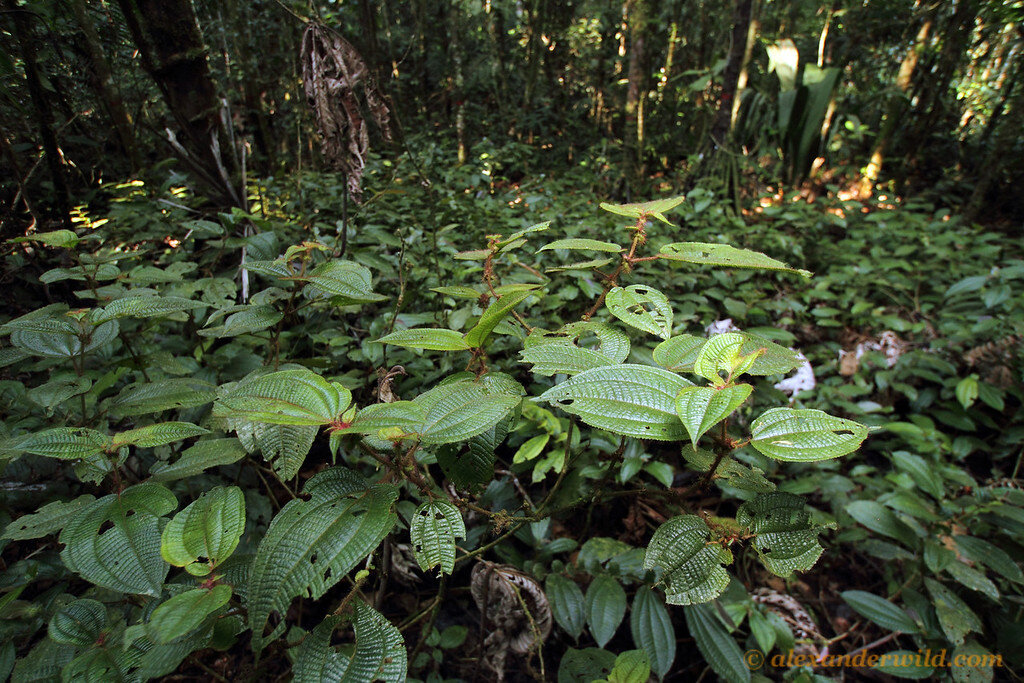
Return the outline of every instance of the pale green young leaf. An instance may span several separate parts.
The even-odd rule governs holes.
[[[336,628],[348,620],[342,616],[329,616],[308,635],[297,648],[293,673],[295,683],[321,683],[325,681],[337,681],[343,683],[368,683],[374,681],[404,681],[407,674],[407,652],[402,634],[381,614],[368,605],[357,599],[353,603],[355,648],[339,648],[331,645],[332,636]]]
[[[251,376],[239,382],[233,389],[217,400],[214,406],[214,416],[219,417],[274,424],[297,425],[324,425],[336,420],[351,402],[351,393],[339,384],[330,382],[307,369],[292,369]]]
[[[200,627],[207,617],[228,603],[232,594],[232,587],[223,583],[208,589],[200,588],[187,591],[174,596],[159,605],[153,612],[147,625],[147,629],[157,644],[166,644],[179,638]]]
[[[35,232],[28,235],[10,239],[8,242],[13,243],[38,242],[44,246],[73,249],[79,242],[79,237],[73,231],[65,229],[54,230],[56,231],[42,232]]]
[[[605,300],[606,307],[614,316],[632,327],[655,335],[667,340],[671,337],[673,324],[673,310],[666,296],[654,288],[644,285],[631,285],[627,287],[616,287],[609,291]]]
[[[813,274],[809,271],[791,268],[782,262],[755,251],[740,249],[724,244],[693,242],[680,242],[666,245],[661,248],[662,257],[669,260],[699,264],[732,268],[750,268],[793,272],[808,278]]]
[[[743,653],[734,639],[716,617],[714,608],[710,605],[691,605],[684,608],[688,630],[693,637],[698,649],[712,670],[728,683],[749,683],[751,679],[751,670],[745,661]]]
[[[203,439],[182,452],[179,458],[173,463],[157,462],[150,469],[151,480],[159,482],[179,480],[194,476],[210,468],[234,463],[246,456],[246,451],[238,439],[232,438]]]
[[[668,604],[687,605],[707,602],[721,595],[730,579],[723,565],[732,561],[732,553],[713,542],[711,532],[704,520],[695,515],[683,515],[669,519],[655,531],[647,548],[644,560],[644,569],[661,571],[661,580],[665,587]]]
[[[536,436],[532,437],[522,444],[516,452],[513,458],[513,464],[517,464],[531,461],[540,455],[549,442],[551,435],[547,433],[543,433]]]
[[[691,386],[690,382],[675,374],[662,369],[642,365],[623,364],[587,370],[546,391],[539,398],[561,408],[566,412],[578,416],[589,425],[623,435],[647,439],[672,441],[684,439],[687,433],[676,414],[675,398],[684,387]]]
[[[674,336],[659,343],[653,350],[653,357],[656,363],[668,370],[675,371],[691,372],[701,348],[708,339],[687,334]]]
[[[205,493],[173,517],[164,528],[161,538],[161,554],[164,560],[173,566],[182,567],[194,576],[206,576],[234,552],[245,526],[245,505],[243,493],[239,487],[217,487]]]
[[[533,289],[529,289],[506,294],[493,301],[483,313],[480,319],[474,327],[465,334],[465,341],[469,347],[474,348],[482,347],[487,338],[498,324],[520,303],[533,294],[541,295]]]
[[[585,624],[585,601],[583,593],[576,582],[560,574],[553,573],[548,575],[545,584],[545,590],[555,622],[574,639],[578,641]]]
[[[606,266],[613,263],[614,259],[610,258],[599,258],[557,266],[546,268],[544,273],[557,273],[571,271],[587,271]]]
[[[639,203],[623,204],[614,204],[603,202],[599,206],[604,210],[616,214],[632,218],[653,217],[669,225],[673,225],[663,214],[679,206],[687,199],[684,195],[675,197]]]
[[[176,507],[177,501],[171,492],[159,484],[143,483],[127,488],[118,495],[110,494],[91,503],[62,530],[59,541],[65,546],[60,555],[66,567],[96,585],[119,592],[159,596],[169,567],[160,556],[160,517],[167,514]]]
[[[755,535],[752,543],[762,563],[772,573],[786,578],[796,571],[805,571],[811,569],[824,550],[818,541],[818,535],[824,528],[812,524],[804,500],[798,496],[783,492],[765,492],[740,506],[736,514],[736,521]]]
[[[9,523],[0,537],[13,540],[26,540],[40,538],[59,531],[95,499],[92,495],[84,494],[71,501],[53,501],[39,508],[35,513],[24,515]]]
[[[451,574],[454,570],[456,550],[456,540],[466,538],[466,529],[460,510],[447,501],[435,500],[425,502],[418,507],[414,513],[410,525],[410,539],[414,555],[421,570],[425,572],[439,566],[439,574]]]
[[[856,450],[867,437],[869,428],[861,424],[848,420],[831,416],[819,410],[779,407],[767,411],[751,423],[751,445],[766,456],[783,461],[808,462],[840,457]]]
[[[633,601],[630,617],[630,624],[633,642],[642,648],[647,655],[652,669],[661,679],[671,670],[676,654],[676,635],[670,616],[662,599],[647,586],[643,585],[638,588]]]
[[[538,251],[554,250],[558,249],[595,251],[616,253],[622,251],[623,247],[613,243],[597,240],[581,238],[570,238],[568,239],[560,239],[542,246]]]
[[[585,596],[585,602],[588,625],[592,635],[600,647],[604,647],[614,635],[623,619],[627,608],[627,598],[624,590],[618,581],[610,575],[604,574],[598,574],[587,588]]]
[[[461,299],[476,300],[480,298],[481,292],[472,287],[460,285],[454,285],[452,286],[444,286],[431,288],[432,291],[448,296]]]
[[[49,622],[48,635],[54,642],[85,647],[93,645],[97,641],[107,624],[107,610],[103,604],[93,599],[79,599],[65,606],[56,613]]]
[[[252,563],[248,591],[248,620],[253,632],[253,648],[258,652],[285,629],[284,621],[267,636],[265,629],[272,612],[284,614],[292,600],[301,594],[318,599],[379,545],[398,520],[391,508],[398,495],[397,488],[389,484],[369,485],[362,477],[343,467],[334,467],[316,475],[305,485],[303,493],[310,498],[289,501],[274,518],[259,545]]]
[[[747,340],[741,333],[726,333],[713,336],[705,342],[699,351],[693,365],[693,372],[701,376],[719,386],[725,383],[720,374],[724,372],[727,377],[734,377],[744,373],[752,367],[760,354],[760,349],[745,355],[741,351]]]
[[[414,349],[447,351],[466,350],[471,348],[461,334],[452,330],[439,328],[411,328],[413,329],[400,330],[387,335],[376,341],[380,343]]]
[[[117,448],[128,445],[133,445],[137,447],[153,447],[160,446],[209,433],[209,430],[187,422],[165,422],[137,428],[116,434],[112,439],[112,447]]]
[[[649,655],[644,650],[630,650],[619,654],[607,679],[607,683],[647,683],[651,670]]]
[[[734,412],[751,394],[753,387],[745,383],[726,387],[683,387],[676,398],[676,409],[679,417],[689,433],[694,451],[700,437],[710,429]]]

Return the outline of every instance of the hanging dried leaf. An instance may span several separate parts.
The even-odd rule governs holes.
[[[495,673],[498,681],[504,679],[505,660],[509,652],[522,655],[536,650],[538,645],[549,635],[552,627],[552,614],[548,600],[539,583],[534,579],[511,566],[482,561],[475,566],[472,572],[471,592],[475,602],[483,614],[489,633],[484,642],[483,659]]]
[[[344,173],[350,193],[357,203],[361,197],[361,180],[369,147],[368,127],[357,92],[361,88],[366,110],[386,140],[390,140],[390,113],[366,63],[353,46],[338,34],[319,24],[309,23],[303,36],[301,52],[304,89],[309,104],[314,114],[321,139],[323,155],[328,165]]]

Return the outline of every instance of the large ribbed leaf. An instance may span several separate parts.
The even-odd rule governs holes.
[[[640,438],[671,441],[685,438],[686,430],[676,414],[675,398],[684,387],[692,386],[690,382],[675,374],[662,369],[642,365],[623,364],[587,370],[546,391],[540,398],[580,418],[589,425],[619,434]]]
[[[659,570],[666,592],[666,601],[670,604],[687,605],[707,602],[721,595],[730,580],[723,565],[732,562],[732,555],[728,550],[713,542],[711,532],[704,520],[695,515],[685,515],[672,518],[660,526],[655,532],[647,548],[643,567],[648,570]]]
[[[585,609],[585,599],[583,593],[576,582],[560,574],[553,573],[548,575],[545,584],[545,592],[549,601],[553,617],[560,627],[575,639],[579,638],[584,628],[586,616]]]
[[[856,450],[868,435],[868,427],[855,422],[831,416],[819,410],[807,409],[799,410],[781,406],[765,412],[751,424],[751,445],[765,455],[778,460],[802,462],[816,461],[838,457]]]
[[[397,401],[390,403],[383,403],[373,404],[358,411],[348,430],[356,433],[367,434],[376,434],[386,429],[387,438],[394,438],[400,435],[416,435],[421,427],[424,419],[424,411],[419,405],[411,401]]]
[[[661,678],[665,676],[671,668],[676,654],[676,638],[673,624],[663,601],[645,584],[637,589],[632,606],[630,618],[630,626],[634,643],[643,649],[648,657],[653,671]]]
[[[15,441],[11,446],[12,450],[19,450],[31,454],[62,459],[76,459],[87,458],[103,452],[111,445],[107,436],[97,431],[85,428],[60,427],[34,433]]]
[[[57,612],[50,621],[48,628],[48,635],[55,642],[79,646],[89,646],[96,642],[107,623],[107,611],[105,606],[96,600],[88,599],[79,599],[67,605]]]
[[[810,277],[812,273],[805,270],[791,268],[784,263],[759,252],[736,248],[729,245],[697,242],[680,242],[666,245],[661,248],[661,254],[664,259],[698,264],[734,268],[750,268],[785,271],[797,273],[805,277]]]
[[[154,611],[147,626],[152,638],[159,644],[166,644],[179,638],[200,627],[207,617],[228,603],[232,594],[232,587],[223,583],[207,589],[203,588],[190,590],[172,597],[159,605]]]
[[[600,203],[601,208],[612,213],[632,218],[653,217],[667,224],[672,225],[663,214],[682,204],[686,199],[684,195],[670,198],[640,203],[620,204],[613,204],[604,202]]]
[[[159,518],[175,508],[178,502],[171,492],[159,484],[143,483],[124,490],[120,495],[112,494],[96,500],[83,510],[61,531],[60,542],[66,546],[60,555],[65,566],[98,586],[121,592],[159,596],[169,567],[160,556],[160,541]]]
[[[428,350],[438,350],[442,351],[465,350],[471,348],[460,333],[449,329],[437,328],[411,328],[413,329],[400,330],[387,335],[377,342],[406,348]]]
[[[230,392],[218,399],[214,406],[214,416],[248,421],[290,425],[322,425],[334,422],[351,403],[351,393],[339,384],[329,382],[320,376],[307,369],[292,369],[251,376],[239,382]]]
[[[123,390],[111,403],[111,411],[117,416],[133,416],[158,412],[165,410],[194,407],[211,402],[216,398],[216,387],[212,384],[195,378],[175,378],[134,385]]]
[[[438,449],[437,454],[438,463],[452,484],[459,490],[475,490],[487,485],[494,476],[495,450],[505,439],[518,420],[519,410],[512,410],[491,428],[469,439],[464,447],[454,444]]]
[[[753,366],[759,354],[758,350],[748,354],[742,354],[742,348],[745,341],[744,336],[738,333],[724,333],[712,337],[705,342],[698,353],[693,366],[693,372],[711,381],[717,385],[722,385],[726,382],[721,378],[721,373],[725,373],[726,377],[738,376]]]
[[[13,540],[28,540],[42,537],[59,531],[65,526],[95,499],[93,495],[84,494],[71,501],[56,501],[46,504],[34,513],[23,516],[9,523],[0,538],[5,538]]]
[[[307,283],[306,292],[315,296],[324,296],[331,297],[333,302],[342,305],[369,303],[383,300],[387,297],[372,292],[372,273],[366,268],[356,263],[348,261],[335,260],[323,263],[312,270],[305,279]]]
[[[679,417],[689,433],[695,451],[700,437],[712,427],[727,417],[741,405],[751,394],[753,387],[744,383],[727,387],[684,387],[676,397],[676,409]]]
[[[579,322],[567,324],[554,333],[536,331],[527,338],[524,349],[521,353],[522,361],[534,365],[532,372],[542,375],[565,374],[576,374],[592,368],[621,363],[629,355],[630,345],[628,337],[618,329],[601,322]],[[595,345],[588,344],[591,334],[597,340]]]
[[[756,498],[743,504],[736,513],[736,521],[755,535],[752,544],[765,567],[774,574],[785,577],[789,576],[795,571],[806,571],[813,566],[824,550],[818,542],[818,535],[824,528],[812,524],[804,500],[798,496],[783,492],[760,493]]]
[[[171,565],[182,567],[195,576],[206,576],[234,552],[245,526],[245,505],[243,493],[238,487],[214,487],[177,514],[164,528],[161,539],[161,556]]]
[[[415,510],[410,525],[410,539],[414,555],[422,571],[428,571],[439,565],[439,574],[453,572],[456,552],[456,539],[466,538],[466,528],[460,511],[450,502],[438,500],[424,502]]]
[[[43,638],[25,655],[17,660],[11,678],[11,683],[50,683],[61,680],[61,670],[74,658],[76,650],[74,646],[57,643],[49,638]]]
[[[417,430],[423,443],[430,444],[440,444],[461,442],[488,430],[501,420],[521,402],[520,396],[493,392],[485,382],[461,381],[440,385],[417,397],[413,401],[423,413],[423,421]]]
[[[627,287],[616,287],[608,292],[605,303],[609,311],[616,317],[631,327],[659,336],[666,340],[671,337],[673,324],[673,310],[666,296],[654,288],[644,285],[632,285]]]
[[[283,621],[267,636],[264,631],[273,612],[284,615],[293,598],[304,594],[316,600],[377,547],[398,521],[391,508],[397,497],[397,488],[387,484],[368,485],[362,477],[342,467],[335,467],[316,474],[303,489],[309,500],[293,499],[274,517],[253,558],[249,583],[248,608],[249,625],[253,630],[253,647],[257,652],[286,628]]]
[[[599,646],[603,648],[614,635],[623,620],[627,607],[627,600],[625,592],[618,580],[607,574],[600,574],[593,579],[586,592],[585,599],[587,622],[592,635]]]
[[[516,291],[504,295],[493,301],[483,313],[477,324],[465,334],[465,341],[471,347],[482,347],[487,338],[494,329],[506,316],[510,314],[514,307],[536,292],[532,289],[528,290]]]
[[[746,663],[743,653],[733,638],[715,616],[714,609],[709,605],[692,605],[684,608],[688,629],[701,653],[714,672],[729,683],[749,683],[751,679],[750,666]]]
[[[235,430],[239,440],[246,450],[252,453],[260,451],[265,459],[271,463],[282,479],[287,480],[296,476],[311,448],[319,428],[311,425],[288,425],[232,420],[230,423]]]
[[[187,422],[166,422],[137,428],[116,434],[112,439],[112,447],[117,448],[127,445],[133,445],[139,447],[155,447],[209,433],[209,430]]]
[[[174,463],[156,462],[149,471],[153,481],[170,481],[184,479],[198,474],[209,468],[233,463],[246,456],[246,451],[237,438],[220,438],[199,441],[189,448],[183,451],[178,459]]]
[[[210,306],[210,304],[180,297],[166,296],[128,296],[123,298],[114,300],[93,316],[94,322],[99,323],[114,319],[126,317],[146,318],[167,316]]]
[[[54,325],[56,329],[48,332],[23,329],[14,329],[11,334],[11,344],[31,355],[54,358],[70,358],[85,355],[113,341],[117,337],[119,330],[118,321],[110,321],[94,327],[86,321],[72,321],[66,324],[77,325],[74,333],[59,331],[65,328],[65,321],[55,321]],[[38,324],[42,321],[34,321]],[[85,337],[85,343],[81,340]]]
[[[623,247],[616,244],[604,241],[582,238],[569,238],[555,241],[544,245],[538,251],[562,249],[567,250],[578,250],[608,252],[614,253],[623,251]]]
[[[407,654],[402,634],[385,617],[368,605],[356,599],[353,604],[354,616],[355,647],[347,652],[331,645],[332,636],[336,628],[348,620],[341,616],[330,616],[310,633],[297,648],[293,673],[295,683],[320,683],[327,681],[342,683],[362,683],[404,681],[407,674]]]
[[[208,326],[220,318],[217,313],[212,314],[205,328],[197,332],[201,336],[221,338],[241,335],[261,331],[276,325],[283,318],[283,314],[270,306],[258,305],[236,307],[225,319],[223,325],[212,327]]]
[[[658,344],[653,351],[653,358],[656,363],[669,370],[691,372],[701,348],[707,340],[693,335],[685,334],[672,337]]]

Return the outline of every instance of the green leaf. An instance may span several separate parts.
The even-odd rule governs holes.
[[[58,532],[95,500],[94,496],[85,494],[70,501],[54,501],[43,506],[34,513],[22,516],[8,524],[0,538],[5,538],[13,540],[28,540],[43,537]]]
[[[410,538],[414,555],[422,571],[428,571],[436,566],[440,567],[439,574],[451,574],[454,570],[456,551],[456,539],[466,538],[466,528],[460,511],[450,502],[438,500],[424,502],[418,507],[413,515],[410,525]]]
[[[648,654],[642,650],[632,650],[621,653],[616,659],[614,666],[607,679],[608,683],[646,683],[650,676],[651,668]]]
[[[676,414],[675,399],[681,389],[692,385],[680,376],[662,369],[642,365],[622,364],[587,370],[546,391],[539,398],[561,408],[566,412],[578,416],[589,425],[623,435],[646,439],[672,441],[684,439],[687,432]]]
[[[431,288],[431,291],[456,298],[475,300],[479,299],[481,292],[472,287],[466,286],[444,286],[440,287]]]
[[[196,332],[201,336],[207,337],[222,338],[254,333],[270,328],[280,322],[284,318],[283,313],[270,306],[258,305],[244,305],[239,307],[227,316],[223,325],[212,327],[208,326],[217,319],[217,313],[212,314],[205,328]]]
[[[586,616],[584,595],[576,582],[560,574],[553,573],[548,575],[545,584],[545,592],[548,598],[554,618],[558,625],[576,641],[582,633]]]
[[[1000,594],[995,584],[984,575],[984,573],[970,567],[963,562],[957,560],[952,562],[945,566],[945,571],[958,582],[962,585],[970,589],[983,593],[993,601],[998,602],[1000,598]]]
[[[991,683],[994,679],[994,666],[1004,667],[1005,665],[1002,655],[995,655],[976,641],[972,639],[957,647],[951,655],[952,665],[949,670],[954,683]]]
[[[145,318],[161,317],[209,307],[210,304],[180,297],[166,296],[144,296],[130,295],[123,298],[116,299],[94,314],[93,319],[96,324],[125,317]]]
[[[321,425],[330,423],[338,419],[351,402],[351,393],[339,384],[329,382],[308,369],[293,369],[252,376],[241,381],[226,395],[217,400],[214,406],[214,415],[220,417],[275,424],[296,425]]]
[[[171,565],[185,568],[191,575],[206,576],[234,552],[245,526],[245,501],[240,487],[232,487],[217,487],[207,492],[176,515],[164,528],[161,539],[161,556]]]
[[[958,401],[965,410],[970,408],[978,397],[979,393],[979,383],[977,375],[971,375],[960,380],[955,389],[955,395]]]
[[[954,535],[954,539],[962,555],[973,562],[981,564],[1011,581],[1018,583],[1024,583],[1024,575],[1018,565],[1005,551],[989,542],[979,538],[963,535]],[[26,518],[20,518],[19,523]]]
[[[66,567],[96,585],[125,593],[159,596],[169,567],[160,556],[160,517],[167,514],[176,507],[177,501],[171,492],[159,484],[143,483],[126,489],[119,495],[112,494],[96,500],[87,507],[64,528],[59,539],[64,546],[61,557]]]
[[[581,270],[590,270],[603,267],[612,263],[615,259],[607,258],[595,259],[547,268],[545,269],[545,273],[554,273]]]
[[[586,592],[585,601],[587,620],[591,633],[599,646],[603,647],[614,635],[623,619],[627,608],[627,598],[625,592],[619,582],[614,578],[606,574],[600,574],[594,578]]]
[[[713,336],[705,342],[698,353],[693,365],[693,372],[720,386],[726,383],[719,374],[724,372],[728,378],[734,377],[744,373],[755,364],[759,351],[744,355],[741,351],[746,340],[743,335],[736,333],[725,333]]]
[[[61,671],[74,658],[76,650],[74,646],[57,643],[49,638],[43,638],[30,650],[28,654],[18,659],[11,677],[11,683],[50,683],[61,680]]]
[[[740,384],[728,387],[683,387],[676,398],[676,409],[679,417],[689,433],[695,451],[699,438],[711,428],[732,414],[751,394],[753,386],[745,384]]]
[[[733,638],[715,616],[711,605],[691,605],[684,608],[688,629],[705,660],[716,674],[729,683],[748,683],[751,679],[750,667],[746,663],[742,652]]]
[[[189,478],[213,467],[231,464],[245,457],[246,451],[237,438],[219,438],[199,441],[181,453],[180,457],[174,463],[158,462],[151,467],[150,474],[153,481],[162,482]]]
[[[569,323],[556,332],[552,333],[536,330],[527,338],[525,348],[521,353],[522,361],[533,364],[532,372],[542,375],[567,374],[577,374],[589,369],[620,363],[628,357],[630,346],[628,337],[616,328],[601,322]],[[592,334],[598,344],[585,347],[584,340],[589,340]]]
[[[424,413],[421,407],[411,401],[397,401],[390,403],[379,403],[370,405],[358,410],[348,430],[356,433],[367,434],[375,434],[384,430],[410,435],[415,435],[421,427],[424,419]]]
[[[879,658],[872,668],[885,674],[898,678],[917,680],[922,680],[932,678],[934,673],[934,667],[922,665],[927,655],[923,656],[921,652],[914,652],[907,650],[894,650],[879,654]]]
[[[557,240],[541,247],[538,251],[562,249],[569,250],[582,250],[608,252],[618,253],[622,251],[623,247],[613,243],[590,239],[575,238]]]
[[[337,627],[347,621],[346,617],[330,616],[314,629],[297,648],[293,673],[295,683],[321,683],[325,681],[336,681],[344,683],[368,683],[372,681],[404,681],[407,674],[407,655],[403,635],[382,615],[371,607],[357,599],[353,603],[354,618],[355,648],[347,650],[331,646],[333,633]]]
[[[598,648],[587,648],[580,650],[568,648],[560,662],[557,676],[558,683],[592,683],[605,680],[614,666],[617,658],[614,653]]]
[[[924,580],[932,599],[941,628],[949,640],[957,645],[963,644],[965,637],[969,632],[982,632],[982,622],[975,612],[960,598],[952,591],[941,583],[927,577]]]
[[[465,342],[472,348],[480,348],[494,329],[517,305],[530,296],[537,293],[532,289],[505,294],[492,302],[484,312],[475,326],[465,334]]]
[[[332,302],[338,305],[345,305],[369,303],[385,300],[387,297],[372,292],[372,273],[364,266],[349,261],[333,260],[321,264],[312,270],[304,279],[307,284],[306,291],[310,295],[332,297]]]
[[[107,610],[103,604],[93,599],[79,599],[65,606],[53,616],[49,623],[48,632],[49,636],[54,642],[85,647],[93,645],[99,638],[107,623]]]
[[[148,630],[157,644],[166,644],[183,636],[200,627],[207,617],[228,603],[232,594],[232,586],[221,584],[208,589],[193,589],[177,595],[160,604],[153,612],[148,623]]]
[[[919,545],[920,541],[915,532],[893,512],[888,508],[874,501],[860,500],[846,504],[846,510],[856,521],[875,532],[903,542],[907,547],[914,549]]]
[[[415,328],[394,332],[378,340],[378,342],[407,348],[445,351],[466,350],[471,348],[461,334],[452,330],[437,328]]]
[[[284,621],[267,636],[264,631],[272,612],[285,613],[293,598],[303,594],[317,600],[380,544],[398,520],[391,508],[398,495],[397,487],[387,484],[368,485],[362,477],[342,467],[334,467],[315,475],[303,489],[309,500],[296,499],[288,502],[274,518],[259,545],[251,567],[248,598],[249,624],[253,631],[253,649],[258,652],[287,627]]]
[[[123,390],[110,404],[111,412],[122,417],[160,412],[166,410],[195,407],[212,402],[216,397],[215,385],[195,378],[174,378],[130,386]]]
[[[533,437],[522,444],[516,452],[513,458],[513,464],[517,464],[531,461],[541,454],[552,436],[546,432]]]
[[[43,245],[53,247],[73,249],[80,242],[77,234],[70,230],[64,229],[39,233],[33,233],[29,235],[10,239],[8,243],[16,243],[37,242]]]
[[[765,567],[774,574],[784,577],[792,575],[794,571],[806,571],[812,568],[824,550],[818,542],[818,535],[824,528],[812,524],[804,500],[798,496],[783,492],[765,492],[740,506],[736,515],[736,521],[755,535],[753,545]]]
[[[911,634],[917,634],[920,629],[914,621],[905,611],[888,600],[868,592],[857,590],[851,590],[841,593],[841,597],[854,611],[878,625],[888,630]]]
[[[128,445],[133,445],[137,447],[155,447],[209,433],[209,430],[187,422],[166,422],[137,428],[116,434],[112,440],[112,447],[117,448]]]
[[[812,273],[806,270],[791,268],[784,263],[757,252],[733,247],[729,245],[697,242],[681,242],[665,245],[660,249],[663,259],[706,265],[734,268],[750,268],[785,271],[797,273],[805,277],[810,277]]]
[[[670,337],[658,344],[653,351],[653,358],[657,364],[671,371],[692,371],[693,367],[701,348],[706,343],[707,339],[687,334]]]
[[[784,407],[768,410],[751,424],[751,445],[766,456],[783,461],[808,462],[839,457],[857,449],[868,435],[868,427],[855,422],[831,416],[821,411],[809,409],[801,410]]]
[[[647,548],[643,566],[645,570],[656,570],[661,572],[661,582],[665,584],[666,600],[669,604],[686,605],[707,602],[722,594],[730,580],[728,574],[722,565],[732,561],[732,553],[711,540],[713,535],[704,520],[695,515],[682,515],[668,520],[655,531]]]
[[[34,433],[15,441],[11,450],[18,450],[35,455],[63,459],[83,459],[102,453],[111,445],[107,436],[92,429],[61,427]]]
[[[275,470],[283,480],[293,479],[298,473],[312,446],[319,428],[311,425],[289,425],[239,421],[234,420],[230,422],[244,448],[250,453],[260,451],[265,459],[273,464]]]
[[[633,601],[630,618],[630,624],[633,642],[642,648],[647,655],[652,669],[661,679],[671,670],[676,654],[676,637],[674,627],[663,600],[646,585],[641,585],[637,590]]]
[[[617,286],[608,292],[605,302],[608,309],[615,317],[634,328],[659,336],[664,339],[670,339],[672,332],[673,310],[666,296],[656,289],[643,285],[632,285],[625,288]]]
[[[521,397],[492,392],[484,382],[463,381],[439,385],[412,400],[424,414],[423,421],[417,431],[423,444],[439,444],[461,442],[488,430],[501,420],[521,402]]]
[[[669,198],[640,203],[622,204],[601,203],[600,208],[615,214],[633,218],[648,217],[653,217],[669,225],[674,225],[667,220],[663,214],[677,207],[686,200],[685,195]]]

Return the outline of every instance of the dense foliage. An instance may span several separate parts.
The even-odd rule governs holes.
[[[1020,47],[1017,3],[855,3],[689,2],[281,3],[3,1],[2,83],[5,306],[0,312],[0,680],[563,680],[567,681],[916,679],[1003,680],[1024,666],[1024,497],[1019,473],[1024,452],[1024,253],[1015,226],[1020,200],[1002,191],[1019,171]]]

